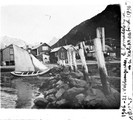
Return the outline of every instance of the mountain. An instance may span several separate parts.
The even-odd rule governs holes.
[[[116,40],[120,48],[120,36],[121,20],[121,14],[120,5],[116,4],[112,5],[108,5],[105,9],[105,10],[95,16],[90,19],[87,20],[81,23],[73,28],[64,36],[56,43],[51,47],[53,48],[65,45],[67,42],[68,46],[70,44],[75,45],[79,42],[84,41],[88,41],[93,39],[96,38],[96,28],[99,27],[104,27],[105,29],[105,37],[108,38],[112,38]],[[86,12],[88,12],[87,10]]]
[[[11,45],[9,44],[14,44],[20,47],[26,48],[26,44],[23,40],[16,38],[14,38],[6,36],[2,36],[0,39],[0,49],[6,48],[4,47]]]
[[[55,37],[53,37],[51,41],[50,39],[50,42],[47,44],[51,46],[55,44],[59,39]]]

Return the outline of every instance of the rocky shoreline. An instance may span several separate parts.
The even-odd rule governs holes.
[[[110,85],[109,81],[108,84],[108,85],[110,89],[110,94],[108,95],[106,95],[103,93],[102,86],[100,79],[95,79],[91,76],[88,74],[90,80],[89,81],[85,81],[83,72],[78,70],[78,71],[75,72],[71,71],[69,67],[63,67],[59,66],[61,67],[54,67],[50,72],[51,78],[44,81],[40,88],[39,89],[39,93],[38,95],[33,102],[35,104],[31,107],[34,109],[119,109],[120,105],[120,93]],[[91,84],[91,88],[90,85],[90,83]]]

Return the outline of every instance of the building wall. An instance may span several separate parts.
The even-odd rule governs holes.
[[[33,49],[32,51],[31,49],[31,53],[35,56],[37,55],[37,49]]]
[[[3,61],[10,61],[10,57],[9,50],[10,52],[9,48],[7,48],[2,51],[3,53]]]
[[[44,53],[48,53],[49,55],[50,47],[46,44],[45,43],[43,44],[39,47],[38,48],[38,54]]]
[[[14,54],[13,45],[8,46],[7,48],[3,49],[2,54],[2,61],[6,62],[6,64],[9,63],[7,64],[12,64],[13,66],[14,62]]]
[[[59,59],[64,60],[68,59],[67,58],[67,50],[63,47],[61,47],[58,52]]]

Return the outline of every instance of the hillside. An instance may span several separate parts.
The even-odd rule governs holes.
[[[76,45],[78,42],[93,39],[96,37],[96,28],[99,27],[104,27],[105,29],[105,37],[108,38],[112,38],[116,40],[119,48],[120,40],[120,23],[121,17],[120,6],[118,5],[108,5],[104,11],[97,15],[81,23],[73,28],[64,36],[56,43],[52,46],[52,48],[58,47],[67,44],[65,43],[70,44]]]
[[[14,38],[6,36],[2,36],[0,39],[0,49],[2,49],[11,44],[14,44],[20,47],[26,48],[26,44],[23,40],[16,38]]]
[[[59,39],[55,37],[53,37],[48,44],[49,45],[51,46],[55,44]]]

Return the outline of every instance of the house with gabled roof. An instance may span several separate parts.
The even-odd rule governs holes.
[[[45,62],[46,60],[48,62],[49,61],[49,57],[45,57],[45,58],[42,56],[49,56],[49,54],[51,50],[51,48],[48,44],[44,43],[39,43],[41,44],[36,45],[31,48],[31,53],[41,61]]]
[[[75,46],[69,45],[65,45],[67,46],[63,46],[52,49],[50,53],[50,62],[53,63],[57,63],[61,60],[65,60],[66,64],[68,61],[67,55],[68,53],[67,54],[68,50],[71,46],[73,47]]]

